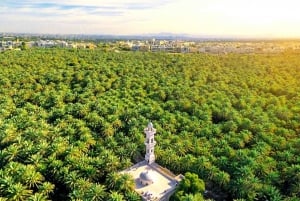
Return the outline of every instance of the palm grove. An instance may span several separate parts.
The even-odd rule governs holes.
[[[279,200],[294,201],[299,200],[300,192],[300,58],[298,53],[288,52],[271,55],[236,54],[222,55],[146,53],[132,52],[105,52],[98,50],[30,49],[31,50],[5,52],[0,55],[0,200],[140,200],[139,196],[133,191],[134,183],[128,175],[121,175],[117,173],[141,159],[144,154],[144,139],[143,128],[149,120],[153,121],[157,129],[157,144],[156,153],[158,163],[177,173],[185,173],[192,178],[196,176],[204,180],[207,190],[213,195],[221,194],[225,199],[266,200]],[[197,200],[200,192],[184,191],[182,187],[175,195],[173,199]]]

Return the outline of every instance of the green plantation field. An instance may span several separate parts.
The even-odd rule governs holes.
[[[218,55],[196,54],[178,54],[123,52],[103,52],[99,50],[31,49],[24,51],[8,51],[0,54],[0,200],[140,200],[139,196],[133,191],[134,182],[129,178],[116,173],[143,159],[145,153],[143,129],[151,120],[157,130],[155,155],[159,164],[166,167],[177,174],[194,173],[205,182],[207,193],[204,199],[295,201],[300,198],[300,54],[291,52],[270,55],[238,54]],[[199,200],[201,196],[194,192],[182,192],[180,200]]]

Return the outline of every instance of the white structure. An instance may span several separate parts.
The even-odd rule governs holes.
[[[154,140],[154,136],[156,132],[156,129],[154,129],[153,125],[150,121],[148,125],[144,130],[145,134],[146,134],[146,138],[145,142],[146,148],[145,160],[146,160],[148,164],[153,164],[151,163],[155,162],[154,146],[156,145],[156,141]]]
[[[181,174],[176,176],[166,168],[162,167],[155,162],[154,148],[157,142],[153,139],[156,132],[156,128],[155,130],[151,121],[144,130],[146,136],[145,143],[146,149],[145,160],[144,160],[121,172],[121,174],[130,174],[133,178],[135,182],[135,190],[141,197],[143,201],[168,201],[170,197],[175,191],[178,184],[182,179],[183,177]]]
[[[144,172],[141,172],[139,176],[139,181],[140,179],[141,184],[145,186],[145,185],[149,185],[153,184],[155,179],[154,178],[153,174],[148,170]]]

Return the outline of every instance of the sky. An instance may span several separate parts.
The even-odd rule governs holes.
[[[186,34],[197,36],[243,37],[269,37],[300,38],[300,0],[43,0],[0,0],[0,32],[44,33],[55,34],[104,34],[123,35],[150,34],[163,33]]]

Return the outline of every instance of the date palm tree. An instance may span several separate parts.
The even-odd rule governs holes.
[[[108,201],[125,201],[124,196],[121,194],[115,191],[112,191],[108,197]]]
[[[106,180],[105,182],[109,189],[116,189],[117,187],[118,181],[120,178],[120,174],[116,172],[111,172],[107,174]]]
[[[135,183],[133,177],[129,174],[121,174],[120,178],[118,182],[118,189],[122,191],[122,192],[133,191],[135,187]]]
[[[90,190],[91,189],[93,184],[89,181],[85,179],[81,178],[79,178],[74,185],[74,186],[71,191],[69,195],[69,197],[73,200],[77,199],[86,200],[90,200],[89,194]]]
[[[16,201],[20,201],[27,200],[32,193],[32,190],[27,189],[26,186],[25,186],[20,183],[15,183],[8,187],[7,191],[6,189],[7,197],[10,199],[8,200]]]
[[[106,189],[104,185],[100,184],[93,184],[91,188],[88,193],[89,200],[94,201],[100,201],[104,200],[104,199],[106,195],[105,189],[106,191]]]
[[[106,159],[107,164],[107,168],[109,168],[109,172],[112,171],[116,171],[120,164],[120,161],[118,157],[112,154],[113,155],[108,155],[108,157]]]
[[[180,199],[180,200],[185,201],[195,201],[195,199],[193,195],[194,194],[187,194],[183,195]]]
[[[138,147],[139,146],[135,143],[137,142],[130,142],[125,145],[127,151],[130,158],[134,157],[137,151]]]
[[[263,199],[268,200],[276,201],[280,201],[284,198],[281,195],[279,190],[273,186],[265,185],[262,190],[264,195],[263,198]]]
[[[136,192],[132,191],[129,191],[125,193],[126,200],[135,201],[141,201],[141,199],[140,194],[139,196]]]
[[[8,162],[13,161],[16,159],[17,159],[17,158],[19,154],[20,145],[15,143],[13,144],[12,144],[9,146],[3,149],[2,154],[4,155],[4,159]]]
[[[16,139],[18,139],[19,133],[18,135],[17,129],[15,125],[11,123],[6,123],[2,131],[1,142],[3,144],[11,144],[12,142],[16,142]]]
[[[26,185],[30,188],[36,187],[44,181],[44,178],[42,174],[36,171],[35,167],[32,165],[27,165],[22,175],[22,181],[24,181]]]
[[[79,178],[79,174],[78,171],[70,171],[68,174],[65,182],[69,187],[74,188],[74,187],[76,183]]]
[[[9,175],[7,175],[7,173],[2,170],[0,170],[0,194],[2,195],[6,194],[7,189],[11,186],[13,185],[14,181],[13,177]]]
[[[53,193],[55,186],[55,185],[49,182],[45,181],[40,185],[38,187],[38,192],[42,194],[47,196],[52,193]]]
[[[28,198],[28,201],[49,201],[48,197],[45,195],[41,193],[36,193],[32,195]]]
[[[229,183],[230,179],[230,175],[227,173],[223,171],[218,171],[220,172],[217,172],[213,179],[215,182],[221,186],[225,186]]]

